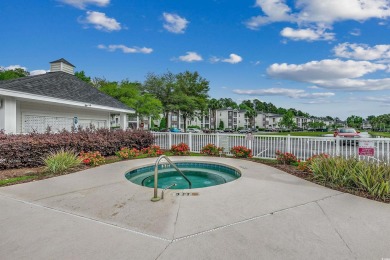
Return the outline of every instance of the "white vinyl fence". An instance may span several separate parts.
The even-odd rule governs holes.
[[[191,152],[199,153],[204,146],[208,144],[213,144],[224,149],[224,153],[230,155],[231,148],[235,146],[244,146],[251,149],[254,157],[261,158],[276,159],[276,151],[293,153],[299,160],[305,160],[314,155],[325,153],[331,156],[341,156],[347,158],[352,157],[356,157],[363,160],[369,160],[390,163],[390,138],[361,138],[357,138],[321,137],[306,137],[263,135],[223,134],[187,133],[153,132],[155,139],[155,144],[161,147],[161,149],[170,149],[172,145],[183,143],[188,144]],[[359,148],[363,143],[368,144],[373,155],[359,155]]]

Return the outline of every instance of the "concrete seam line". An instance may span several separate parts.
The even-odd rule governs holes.
[[[56,197],[65,195],[77,192],[90,190],[93,189],[102,187],[107,186],[108,186],[124,182],[126,181],[116,181],[118,182],[108,183],[96,186],[83,189],[76,190],[54,195],[42,198],[40,198],[32,201],[40,201],[45,199],[54,198]]]
[[[328,199],[342,194],[344,193],[339,193],[335,195],[331,195],[321,199],[313,201],[311,201],[301,204],[295,206],[289,207],[283,209],[277,210],[273,212],[258,216],[253,217],[239,221],[224,225],[211,229],[188,235],[174,239],[173,240],[172,242],[176,242],[185,239],[190,238],[208,233],[233,226],[238,225],[256,220],[265,217],[277,214],[282,212],[301,207],[307,205],[315,203],[318,201]]]
[[[353,252],[346,241],[344,239],[332,222],[328,215],[318,202],[317,200],[316,202],[317,206],[318,206],[330,224],[333,228],[335,232],[343,242],[350,252],[353,254]]]
[[[172,239],[169,244],[165,247],[155,259],[156,260],[160,258],[161,256],[173,242]]]
[[[19,202],[24,204],[33,206],[53,211],[59,213],[60,213],[74,217],[89,221],[104,225],[115,228],[132,233],[164,241],[168,242],[172,242],[172,240],[161,237],[156,236],[138,231],[123,227],[113,224],[104,222],[99,220],[68,212],[50,207],[45,206],[22,200],[6,196],[0,194],[0,196]]]
[[[179,215],[181,205],[182,199],[180,195],[179,200],[179,205],[177,211],[176,218],[174,224],[174,230],[172,240],[172,242],[174,238],[176,233],[176,228],[177,222]]]

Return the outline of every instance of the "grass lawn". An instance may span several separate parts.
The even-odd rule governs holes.
[[[373,136],[379,136],[383,137],[390,138],[390,133],[386,132],[376,132],[370,131],[369,134]]]
[[[306,131],[308,132],[268,132],[256,133],[256,135],[279,135],[286,136],[289,134],[292,136],[303,136],[316,137],[320,137],[324,135],[325,134],[333,134],[333,132],[312,132]]]

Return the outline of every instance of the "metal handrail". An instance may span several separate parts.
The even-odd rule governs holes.
[[[191,189],[192,185],[191,181],[190,181],[178,167],[165,155],[161,155],[156,161],[155,165],[154,176],[154,196],[152,199],[152,201],[156,201],[160,200],[160,199],[157,194],[158,192],[157,188],[158,186],[158,166],[160,162],[163,158],[180,173],[188,183],[189,185],[189,189]]]

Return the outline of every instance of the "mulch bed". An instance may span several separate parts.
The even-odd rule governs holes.
[[[298,170],[296,166],[290,165],[285,165],[275,164],[277,165],[271,164],[273,165],[268,165],[288,173],[300,178],[317,184],[331,189],[341,191],[339,192],[349,193],[354,195],[372,200],[373,200],[386,203],[390,203],[390,198],[384,200],[379,198],[374,197],[369,194],[368,193],[363,191],[355,190],[339,187],[335,187],[329,184],[325,184],[319,183],[314,179],[311,173],[306,172]]]

